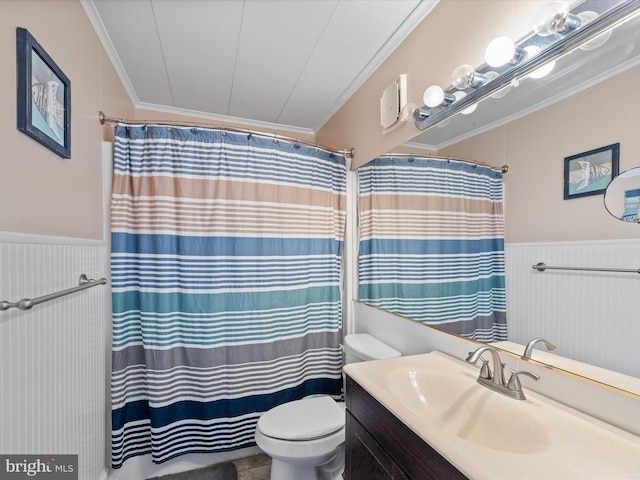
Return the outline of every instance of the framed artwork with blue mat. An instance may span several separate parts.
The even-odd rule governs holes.
[[[21,131],[39,142],[62,157],[71,158],[71,122],[71,82],[44,49],[26,29],[18,27],[16,31],[17,77],[17,128]]]
[[[609,184],[619,173],[619,158],[620,144],[616,143],[564,158],[564,200],[594,195],[603,194]]]

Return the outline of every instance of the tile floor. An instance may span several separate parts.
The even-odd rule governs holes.
[[[271,460],[269,456],[264,454],[257,454],[257,455],[235,460],[233,462],[237,471],[237,480],[270,480]]]

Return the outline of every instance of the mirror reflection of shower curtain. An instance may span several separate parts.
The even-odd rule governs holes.
[[[381,157],[358,169],[360,238],[359,249],[359,299],[364,302],[445,330],[484,342],[506,340],[507,334],[504,265],[504,226],[502,173],[491,168],[459,161],[431,158]]]
[[[254,445],[255,426],[261,413],[279,404],[313,394],[341,395],[341,262],[345,216],[346,163],[343,157],[318,149],[269,138],[217,130],[117,125],[112,206],[113,366],[112,379],[112,466],[117,469],[128,457],[150,454],[156,464],[186,453],[226,451]]]

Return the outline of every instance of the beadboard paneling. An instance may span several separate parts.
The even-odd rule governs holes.
[[[94,480],[106,475],[108,347],[110,343],[110,288],[108,284],[97,286],[38,305],[27,311],[12,309],[0,312],[0,451],[4,454],[79,454],[79,479]],[[77,286],[80,274],[84,273],[90,278],[109,278],[106,242],[75,240],[66,244],[64,239],[54,243],[50,237],[20,239],[13,235],[0,235],[0,299],[13,302],[26,297],[33,298]]]
[[[640,268],[640,240],[577,242],[527,244],[507,244],[505,248],[507,303],[509,340],[523,344],[536,337],[542,337],[557,345],[554,353],[640,378],[640,314],[638,308],[640,296],[640,275],[636,273],[614,273],[548,270],[541,272],[531,269],[539,261],[551,266],[565,266],[636,269]]]

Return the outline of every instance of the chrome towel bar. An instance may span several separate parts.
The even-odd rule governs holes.
[[[640,269],[625,269],[609,268],[605,268],[573,267],[557,267],[549,266],[542,262],[540,262],[532,266],[533,269],[543,272],[547,269],[566,270],[594,271],[605,272],[630,273],[640,273]]]
[[[48,301],[98,285],[103,285],[107,283],[107,279],[104,277],[98,280],[88,279],[85,274],[81,274],[79,280],[79,286],[73,287],[65,290],[31,299],[28,298],[22,299],[16,302],[0,301],[0,312],[12,308],[17,308],[20,310],[29,310],[35,305]]]

